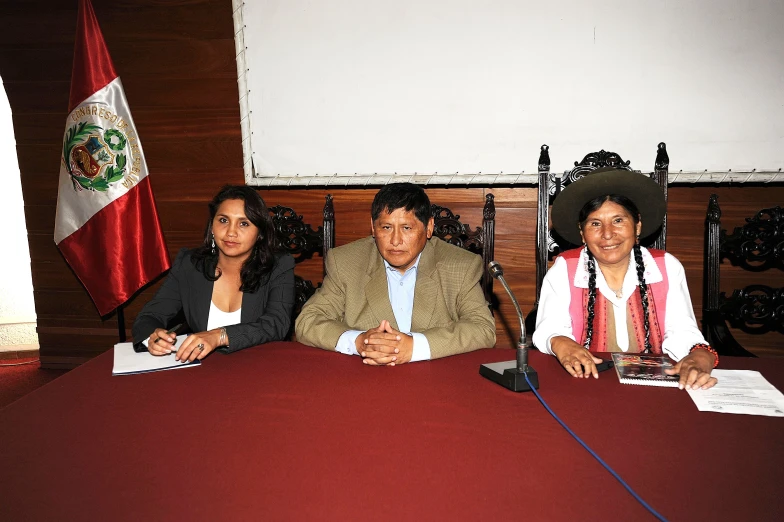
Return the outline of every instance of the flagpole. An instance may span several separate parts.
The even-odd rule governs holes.
[[[123,306],[125,305],[121,305],[116,308],[119,334],[119,342],[126,342],[126,331],[125,326],[124,311]]]

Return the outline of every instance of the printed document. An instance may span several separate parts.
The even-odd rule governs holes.
[[[162,356],[155,356],[146,351],[139,353],[135,352],[133,348],[133,344],[129,342],[115,344],[114,349],[114,363],[112,375],[128,375],[133,374],[193,367],[202,364],[198,359],[190,363],[186,363],[175,360],[176,348],[180,347],[187,335],[177,335],[175,345],[175,351],[170,354]]]
[[[697,407],[699,411],[784,417],[784,395],[764,378],[759,372],[748,370],[723,370],[717,369],[712,371],[712,375],[718,379],[717,385],[707,390],[687,390]]]

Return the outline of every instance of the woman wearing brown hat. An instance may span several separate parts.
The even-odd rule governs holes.
[[[607,168],[597,170],[572,183],[556,198],[552,211],[554,228],[563,238],[574,244],[583,244],[582,248],[567,251],[558,257],[546,276],[542,287],[533,342],[539,350],[554,355],[569,373],[576,377],[598,376],[595,364],[602,361],[589,352],[642,352],[668,355],[678,363],[668,373],[679,374],[679,388],[684,389],[711,388],[717,381],[709,374],[718,362],[718,355],[706,342],[697,326],[682,265],[671,254],[639,246],[639,239],[654,232],[661,226],[666,206],[661,188],[647,176],[618,169]]]

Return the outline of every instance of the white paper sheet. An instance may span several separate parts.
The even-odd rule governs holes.
[[[112,375],[125,375],[175,369],[192,367],[200,365],[202,361],[196,360],[191,363],[185,363],[175,360],[175,355],[176,351],[168,355],[162,356],[154,356],[147,351],[139,353],[135,352],[131,342],[114,344],[114,362]],[[187,335],[180,335],[176,337],[175,349],[180,347]]]
[[[707,390],[687,390],[697,407],[699,411],[784,417],[784,395],[764,378],[759,372],[748,370],[713,370],[712,375],[718,379],[717,385]]]

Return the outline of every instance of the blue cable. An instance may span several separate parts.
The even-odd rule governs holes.
[[[613,475],[628,492],[644,507],[659,520],[663,522],[668,520],[657,512],[648,504],[606,463],[565,424],[553,411],[547,404],[529,380],[528,375],[524,374],[526,381],[538,399],[545,408],[560,425],[581,445],[609,472]]]

